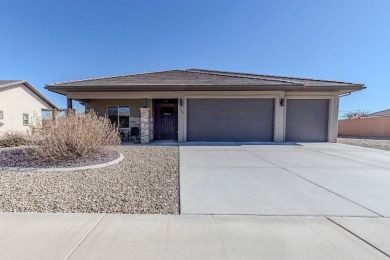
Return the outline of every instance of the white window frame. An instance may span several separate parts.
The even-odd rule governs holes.
[[[29,126],[30,118],[29,119],[29,114],[27,113],[23,113],[23,118],[22,116],[23,122],[23,126]],[[27,116],[27,125],[25,122],[25,116]]]
[[[130,120],[131,110],[130,106],[126,105],[107,105],[107,110],[106,108],[107,113],[107,117],[109,117],[108,111],[109,107],[117,107],[118,109],[118,114],[117,116],[118,118],[117,117],[118,122],[117,120],[118,124],[118,129],[130,129]],[[128,107],[129,109],[129,127],[127,128],[119,127],[119,112],[119,107]]]

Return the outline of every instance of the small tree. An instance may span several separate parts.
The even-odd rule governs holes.
[[[117,127],[111,124],[110,120],[106,117],[100,117],[93,111],[86,113],[77,113],[70,109],[66,114],[59,116],[53,121],[46,122],[45,127],[41,127],[38,131],[31,131],[30,141],[31,147],[27,154],[37,158],[59,160],[67,158],[73,158],[83,156],[95,152],[99,152],[110,146],[119,145],[121,141],[120,135]]]
[[[358,110],[351,111],[344,113],[343,117],[347,119],[357,119],[365,116],[369,114],[369,111],[367,110],[362,110],[358,109]]]

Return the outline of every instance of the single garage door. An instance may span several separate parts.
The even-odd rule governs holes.
[[[274,117],[274,99],[188,99],[187,104],[187,141],[273,141]]]
[[[288,99],[287,102],[286,125],[286,141],[321,141],[319,142],[327,141],[328,129],[328,121],[329,101],[319,99],[315,100],[299,99]]]

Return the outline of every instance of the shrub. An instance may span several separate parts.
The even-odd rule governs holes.
[[[67,113],[58,117],[53,121],[45,122],[44,127],[40,128],[32,127],[30,140],[31,148],[28,152],[28,155],[45,159],[59,160],[69,158],[79,157],[96,152],[100,152],[110,146],[119,145],[121,141],[117,127],[111,124],[110,120],[106,117],[99,117],[95,112],[91,111],[87,113],[76,113],[71,110]]]
[[[4,136],[0,138],[0,148],[10,147],[19,146],[25,145],[27,143],[26,139],[26,135],[23,134],[18,132],[9,132],[11,133],[6,133]]]

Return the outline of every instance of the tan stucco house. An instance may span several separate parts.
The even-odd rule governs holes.
[[[28,82],[23,80],[0,80],[0,135],[9,132],[25,132],[29,129],[29,125],[34,114],[40,117],[42,112],[56,109],[56,106],[53,104]]]
[[[176,140],[180,142],[195,141],[237,141],[241,142],[252,141],[282,142],[287,141],[306,141],[335,142],[337,137],[338,108],[340,95],[363,89],[363,84],[334,81],[264,75],[195,69],[173,70],[79,80],[47,84],[46,89],[67,96],[69,108],[73,99],[85,104],[86,109],[93,109],[101,115],[106,115],[123,130],[128,130],[133,127],[140,127],[141,141],[146,144],[151,140]]]

